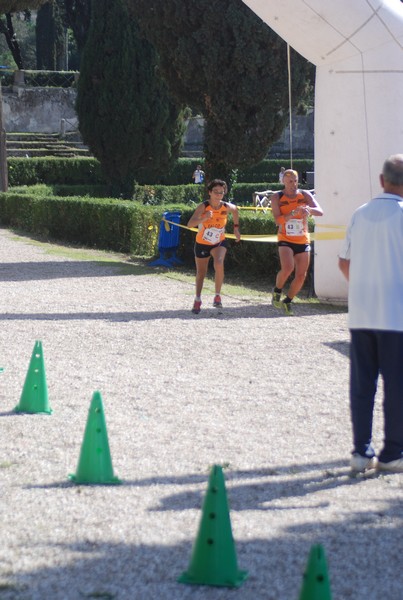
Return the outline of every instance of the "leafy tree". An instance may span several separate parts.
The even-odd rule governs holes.
[[[178,156],[184,129],[183,115],[174,102],[169,99],[165,83],[159,78],[157,56],[150,43],[139,37],[138,25],[130,17],[122,0],[97,0],[92,7],[92,17],[88,38],[83,51],[76,107],[79,120],[79,128],[84,141],[99,160],[113,195],[120,195],[128,198],[132,197],[135,178],[143,168],[154,173],[156,178],[169,169]]]
[[[66,66],[66,29],[64,23],[64,0],[51,0],[38,9],[36,24],[36,41],[37,69],[42,70],[64,70]]]
[[[0,31],[4,36],[8,47],[15,62],[18,69],[23,69],[23,62],[20,47],[15,33],[14,26],[11,13],[7,13],[4,19],[0,17]]]
[[[30,19],[30,9],[36,9],[49,0],[0,0],[0,31],[4,36],[6,42],[12,57],[18,69],[23,69],[24,63],[19,41],[14,26],[12,13],[19,13],[24,11],[24,17],[28,22]]]
[[[287,46],[285,42],[276,34],[240,0],[157,0],[125,0],[141,28],[159,53],[162,73],[168,83],[170,90],[180,101],[193,107],[205,117],[204,148],[207,177],[220,176],[230,180],[231,170],[259,162],[266,154],[269,148],[280,136],[288,120]],[[297,53],[292,52],[292,82],[294,107],[303,102],[309,93],[311,65]]]
[[[3,123],[2,107],[0,110],[0,191],[7,191],[8,185],[8,177],[5,142],[5,133]],[[7,14],[32,8],[32,9],[37,8],[46,0],[0,0],[0,14]],[[0,86],[0,107],[2,106],[1,85]]]

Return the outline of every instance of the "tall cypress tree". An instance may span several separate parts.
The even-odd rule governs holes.
[[[157,56],[151,44],[140,37],[137,23],[129,17],[125,4],[120,0],[98,0],[92,3],[92,19],[82,58],[76,106],[79,122],[79,128],[84,141],[100,162],[112,195],[131,198],[135,179],[144,167],[155,173],[156,178],[170,168],[178,156],[184,129],[183,114],[176,104],[168,98],[166,85],[159,76]]]
[[[230,170],[259,162],[282,133],[288,119],[287,47],[285,42],[275,33],[240,0],[154,0],[126,0],[131,12],[160,55],[161,69],[171,91],[177,98],[198,110],[205,118],[204,148],[207,176],[223,176],[228,179]],[[304,101],[309,91],[313,66],[294,51],[292,57],[293,90],[294,106]]]
[[[80,56],[85,44],[90,24],[91,16],[91,0],[64,0],[66,19],[73,32],[73,33]]]
[[[61,70],[65,68],[65,59],[66,43],[65,30],[63,18],[64,8],[63,4],[64,0],[52,0],[45,4],[38,10],[36,22],[36,50],[37,68],[42,70]]]

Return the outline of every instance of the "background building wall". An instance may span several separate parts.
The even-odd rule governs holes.
[[[65,131],[75,131],[78,127],[78,121],[74,106],[77,92],[75,88],[37,87],[31,88],[22,86],[17,88],[3,88],[3,117],[6,133],[59,133],[61,125],[61,119],[65,119]],[[314,152],[314,122],[313,111],[305,116],[293,116],[293,158],[313,158]],[[204,119],[200,116],[190,118],[184,140],[184,147],[183,156],[201,156],[203,151]],[[290,154],[290,141],[289,128],[286,127],[279,140],[273,145],[268,154],[272,158],[288,158]]]
[[[60,131],[61,119],[66,119],[66,131],[73,131],[77,129],[78,122],[74,107],[77,91],[73,88],[59,88],[43,87],[29,88],[21,87],[14,91],[3,88],[3,122],[6,133],[54,133]]]

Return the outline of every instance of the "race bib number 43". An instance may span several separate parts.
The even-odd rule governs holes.
[[[224,228],[220,228],[210,227],[211,228],[206,228],[203,233],[203,239],[206,243],[214,245],[220,242],[222,235],[224,232]]]
[[[286,222],[285,227],[286,231],[286,235],[290,237],[296,236],[300,236],[304,234],[304,227],[303,220],[301,219],[290,219],[290,220]]]

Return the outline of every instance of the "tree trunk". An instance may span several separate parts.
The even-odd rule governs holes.
[[[3,126],[3,107],[2,94],[1,81],[0,84],[0,192],[8,192],[8,170],[7,163],[6,140],[6,134],[5,130]]]

